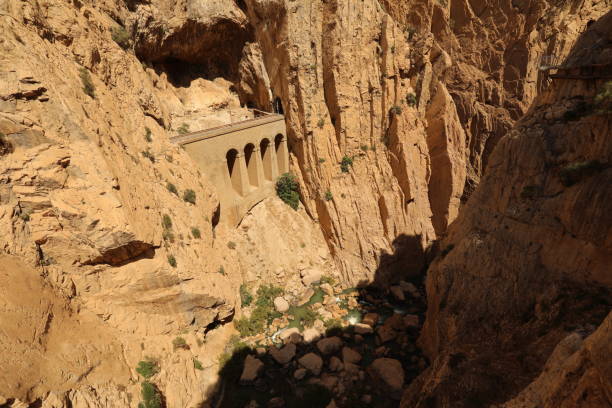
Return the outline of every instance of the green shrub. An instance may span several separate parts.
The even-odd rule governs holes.
[[[370,149],[369,148],[368,146],[364,144],[365,145],[361,145],[360,147],[362,151],[366,152]]]
[[[111,34],[112,39],[122,48],[125,49],[129,48],[130,44],[130,35],[124,27],[120,26],[112,27]]]
[[[604,166],[597,160],[591,160],[587,161],[577,162],[568,165],[561,169],[559,174],[561,181],[564,186],[569,187],[590,176],[604,169]]]
[[[252,303],[253,299],[252,295],[249,291],[247,285],[243,283],[243,284],[240,285],[240,295],[242,307],[244,307],[248,306]]]
[[[414,93],[410,93],[406,95],[406,103],[409,104],[407,105],[412,107],[416,106],[417,102],[416,96]]]
[[[144,360],[139,362],[136,369],[137,373],[141,375],[143,378],[148,379],[150,378],[159,372],[159,366],[157,361],[152,358],[148,357]]]
[[[81,79],[83,86],[83,92],[92,98],[95,98],[95,87],[92,80],[90,73],[86,68],[82,67],[79,71],[80,79]]]
[[[177,266],[177,262],[175,257],[173,256],[175,255],[169,254],[167,260],[168,258],[168,262],[171,267],[176,268]]]
[[[342,172],[347,173],[349,172],[350,168],[353,164],[353,160],[352,158],[348,156],[344,156],[341,161],[340,166]]]
[[[325,163],[326,159],[324,158],[319,158],[318,161],[318,163]]]
[[[185,123],[182,123],[182,124],[177,130],[178,133],[181,134],[185,134],[189,133],[189,125]]]
[[[191,189],[187,189],[184,193],[183,195],[183,199],[184,201],[195,205],[196,203],[196,195],[195,191]]]
[[[192,236],[196,239],[200,239],[201,237],[201,233],[198,227],[192,227],[191,230]]]
[[[146,381],[141,384],[141,390],[142,402],[138,403],[138,408],[162,408],[162,401],[161,394],[155,385]]]
[[[279,198],[288,205],[295,210],[297,210],[299,203],[299,185],[295,178],[293,174],[289,173],[285,173],[279,177],[276,183],[276,191]]]
[[[166,187],[168,191],[178,196],[178,191],[176,187],[173,183],[168,182]]]
[[[204,368],[201,362],[195,358],[193,358],[193,364],[195,369],[198,370],[204,370]]]
[[[317,127],[320,129],[322,129],[323,128],[325,124],[325,120],[322,118],[320,118],[317,123]]]
[[[263,332],[266,326],[270,324],[274,319],[282,315],[275,310],[273,301],[275,297],[279,296],[283,293],[283,289],[270,285],[261,285],[257,291],[257,299],[255,303],[256,306],[250,317],[243,317],[235,322],[235,326],[242,338],[256,335]]]
[[[224,276],[226,275],[225,271],[223,266],[220,266],[218,270],[218,273]]]
[[[152,141],[152,133],[150,129],[151,128],[145,127],[145,140],[149,143],[153,142]]]
[[[168,214],[164,214],[162,218],[162,227],[165,229],[171,229],[173,226],[172,220],[170,216]]]
[[[234,250],[236,247],[236,243],[232,241],[229,241],[227,244],[228,248]]]
[[[324,275],[320,280],[320,284],[324,284],[326,283],[332,285],[330,286],[334,286],[336,283],[335,279],[332,277],[328,275]]]
[[[394,115],[400,115],[402,112],[402,108],[400,106],[396,105],[390,108],[390,113]]]
[[[325,194],[325,200],[327,201],[331,201],[333,198],[333,196],[331,192],[329,191],[328,190]]]
[[[183,337],[176,337],[173,341],[173,348],[174,350],[181,349],[189,350],[190,347],[189,346],[186,341]]]

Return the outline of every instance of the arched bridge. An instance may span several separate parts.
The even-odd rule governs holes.
[[[261,115],[252,119],[175,137],[170,140],[182,146],[216,186],[221,204],[221,220],[236,226],[248,210],[258,202],[275,193],[275,181],[279,175],[288,171],[288,152],[286,138],[286,127],[283,115],[271,114],[255,111],[255,115]]]

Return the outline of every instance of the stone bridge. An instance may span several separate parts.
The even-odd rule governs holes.
[[[283,115],[254,111],[254,118],[240,122],[225,125],[171,138],[171,141],[182,146],[215,185],[221,204],[221,220],[236,226],[242,218],[254,205],[275,193],[275,182],[278,176],[288,171],[288,154],[285,123]]]

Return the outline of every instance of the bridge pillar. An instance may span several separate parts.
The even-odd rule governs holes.
[[[274,181],[275,183],[280,174],[279,172],[277,154],[274,145],[272,145],[270,149],[271,167],[271,171],[273,183]]]
[[[231,174],[228,173],[229,181],[228,187],[234,189],[239,195],[244,196],[248,194],[250,190],[250,186],[248,173],[245,160],[244,153],[240,152],[235,157],[234,167]],[[228,168],[226,164],[226,169]]]
[[[286,137],[287,136],[283,135],[283,138],[280,144],[278,151],[280,155],[279,156],[278,164],[279,168],[278,170],[281,174],[285,173],[289,171],[288,156],[288,149]]]
[[[263,163],[260,152],[260,147],[259,146],[255,147],[254,152],[256,163],[256,174],[257,184],[260,189],[264,184],[265,177]]]

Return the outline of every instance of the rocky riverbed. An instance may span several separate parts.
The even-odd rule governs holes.
[[[385,289],[373,287],[355,288],[341,288],[331,279],[323,277],[315,280],[303,293],[284,293],[283,289],[267,287],[260,289],[252,306],[245,308],[246,316],[236,324],[240,330],[246,323],[255,324],[254,315],[261,315],[261,304],[267,304],[273,307],[263,331],[253,336],[235,337],[229,346],[222,362],[220,388],[215,406],[229,407],[396,407],[405,386],[428,365],[415,344],[423,319],[425,308],[424,290],[418,282],[402,282]]]

